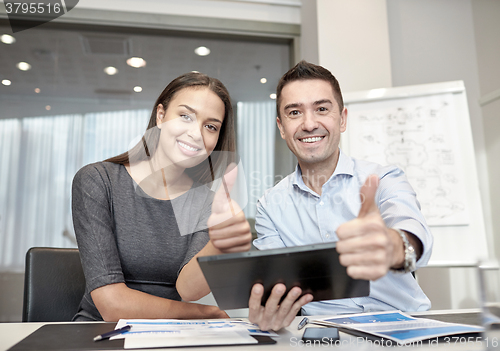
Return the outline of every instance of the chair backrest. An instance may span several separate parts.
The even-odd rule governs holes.
[[[27,251],[26,260],[23,312],[23,322],[37,322],[70,321],[77,312],[80,303],[85,291],[85,280],[82,268],[78,249],[34,247]]]

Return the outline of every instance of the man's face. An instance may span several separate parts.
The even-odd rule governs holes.
[[[340,134],[346,130],[347,112],[346,108],[341,113],[335,98],[333,90],[329,82],[317,79],[293,81],[283,88],[281,95],[280,113],[281,119],[276,119],[282,137],[286,142],[289,148],[296,156],[300,164],[314,164],[336,162],[338,157],[338,149],[340,138]]]

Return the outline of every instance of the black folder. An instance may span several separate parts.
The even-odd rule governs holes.
[[[78,323],[56,324],[48,324],[41,327],[12,347],[7,351],[30,351],[34,350],[43,351],[49,350],[56,351],[97,350],[124,350],[124,339],[112,340],[103,340],[96,342],[92,341],[95,336],[108,332],[115,328],[116,323],[106,323],[96,322],[94,323]],[[257,345],[264,344],[273,344],[277,342],[268,336],[252,336],[259,341]],[[231,346],[229,345],[220,345],[223,346]]]

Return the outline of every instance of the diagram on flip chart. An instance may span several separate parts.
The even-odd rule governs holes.
[[[348,114],[349,154],[354,157],[386,165],[395,165],[403,170],[415,191],[429,225],[434,226],[465,225],[469,224],[469,212],[466,193],[466,182],[464,178],[459,136],[454,100],[451,92],[435,95],[368,102],[356,104],[347,104]]]

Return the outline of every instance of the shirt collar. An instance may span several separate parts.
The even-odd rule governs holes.
[[[354,164],[353,159],[349,156],[345,154],[339,149],[339,159],[336,168],[334,172],[325,184],[329,182],[335,177],[342,174],[353,176],[354,170]],[[302,172],[298,163],[295,170],[295,176],[293,181],[293,185],[303,190],[309,192],[313,191],[307,187],[304,182],[302,178]]]
[[[337,175],[344,174],[352,176],[354,175],[354,163],[353,159],[349,156],[345,154],[339,148],[339,158],[336,169],[332,175],[329,180],[333,178],[333,177]]]

